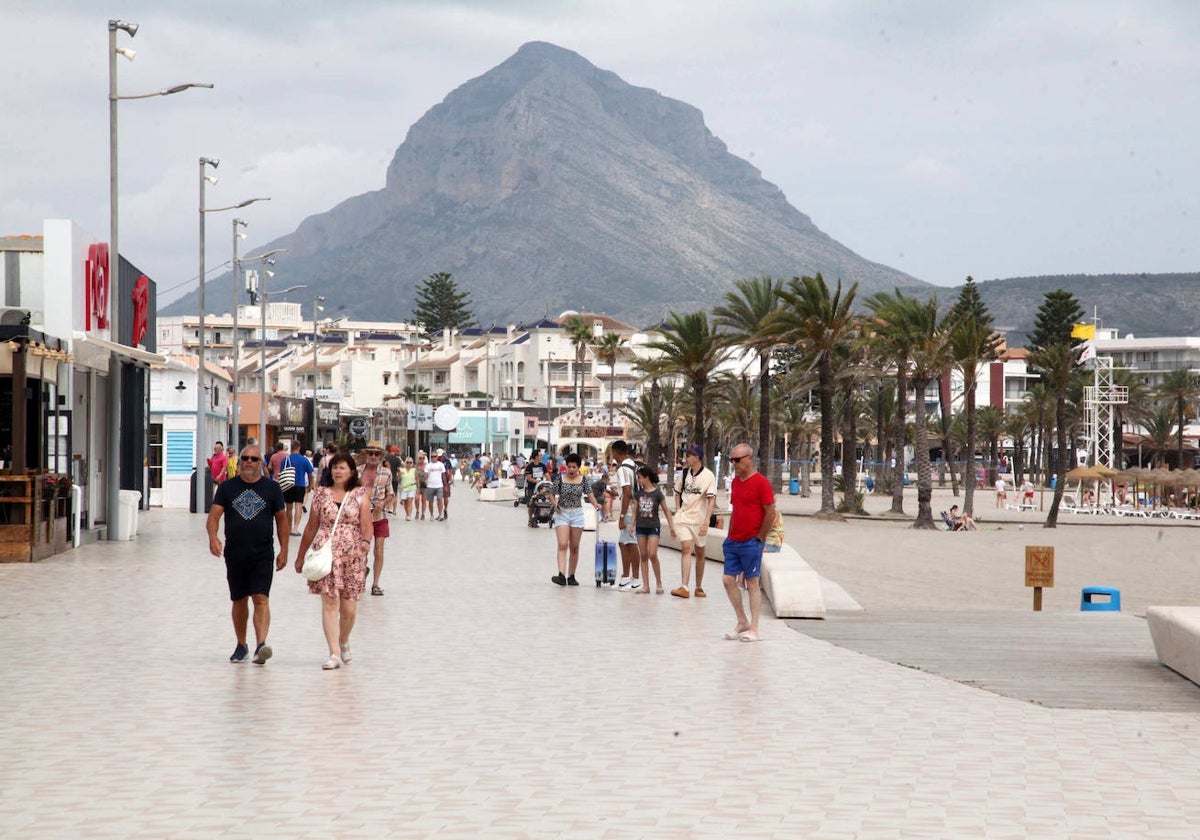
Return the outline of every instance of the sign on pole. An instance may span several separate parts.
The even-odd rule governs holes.
[[[1042,587],[1054,588],[1054,546],[1025,546],[1025,586],[1034,588],[1034,611],[1042,611]]]

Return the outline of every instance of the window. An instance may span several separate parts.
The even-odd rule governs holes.
[[[148,463],[150,487],[154,489],[162,489],[163,460],[164,451],[163,440],[163,425],[159,423],[149,425],[149,454]]]
[[[384,386],[388,385],[390,380],[391,374],[389,371],[383,371],[382,376]]]

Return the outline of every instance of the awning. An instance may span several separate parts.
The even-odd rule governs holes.
[[[136,363],[164,365],[167,361],[165,356],[114,342],[78,331],[73,331],[72,351],[77,357],[82,356],[96,357],[98,355],[108,355],[114,353]]]

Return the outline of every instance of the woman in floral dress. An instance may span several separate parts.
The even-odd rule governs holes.
[[[344,454],[337,454],[329,462],[332,486],[315,489],[310,505],[310,512],[295,563],[296,572],[301,573],[305,556],[311,545],[323,546],[332,537],[333,563],[331,573],[321,580],[308,582],[309,593],[320,594],[322,601],[322,624],[330,655],[322,667],[329,671],[351,662],[350,637],[356,619],[358,602],[364,592],[368,554],[373,536],[373,527],[369,504],[363,504],[365,489],[358,486],[357,470],[351,458]],[[339,508],[344,506],[335,534],[331,534]]]

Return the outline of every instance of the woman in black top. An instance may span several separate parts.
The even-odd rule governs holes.
[[[583,498],[587,498],[590,504],[596,506],[590,485],[580,473],[581,458],[577,453],[570,453],[565,459],[566,471],[555,478],[552,491],[555,507],[554,526],[557,539],[557,558],[558,572],[551,581],[560,586],[578,586],[575,574],[579,558],[579,547],[584,525]]]

